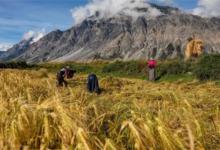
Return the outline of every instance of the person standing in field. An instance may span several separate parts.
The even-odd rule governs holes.
[[[156,60],[155,60],[152,58],[151,57],[148,61],[148,73],[149,81],[155,81],[156,79]]]

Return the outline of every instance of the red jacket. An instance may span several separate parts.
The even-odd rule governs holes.
[[[148,66],[150,69],[155,68],[157,64],[156,61],[157,60],[149,60],[148,62]]]

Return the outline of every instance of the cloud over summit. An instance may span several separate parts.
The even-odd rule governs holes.
[[[0,51],[6,51],[14,45],[10,43],[0,43]]]
[[[143,16],[149,16],[153,17],[157,16],[161,14],[161,12],[155,8],[152,8],[147,2],[149,1],[147,0],[103,0],[93,0],[84,6],[75,8],[71,10],[73,19],[76,24],[81,22],[85,19],[89,17],[94,16],[98,18],[109,18],[116,15],[123,14],[134,17]],[[136,8],[146,8],[148,9],[148,13],[139,12],[134,9]]]
[[[193,14],[205,17],[220,17],[220,0],[198,0],[198,6],[194,9],[193,10]]]
[[[91,0],[89,3],[84,6],[74,8],[71,10],[72,16],[74,20],[74,23],[77,24],[90,17],[95,17],[99,19],[102,18],[109,18],[120,14],[124,14],[132,17],[145,16],[154,17],[162,14],[159,10],[150,6],[149,2],[162,4],[169,5],[177,4],[178,0],[116,0]],[[195,15],[198,15],[204,17],[220,17],[220,0],[195,0],[197,1],[197,5],[190,12]],[[134,9],[136,8],[146,8],[148,9],[148,13],[139,12]]]
[[[46,32],[43,28],[41,31],[35,31],[31,30],[27,32],[23,35],[23,40],[27,40],[32,39],[31,43],[37,42],[39,40],[46,34]]]

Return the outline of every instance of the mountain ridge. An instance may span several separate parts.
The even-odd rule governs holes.
[[[15,56],[12,52],[17,52],[15,47],[9,49],[10,53],[7,58],[1,55],[0,60],[24,60],[31,63],[54,61],[62,62],[65,61],[91,61],[99,59],[104,60],[114,60],[118,59],[123,60],[129,60],[146,59],[150,57],[154,57],[157,59],[164,59],[182,57],[187,43],[187,39],[195,35],[205,42],[205,49],[207,53],[220,53],[220,33],[220,18],[204,18],[182,12],[180,9],[167,6],[161,6],[154,4],[150,5],[158,9],[164,14],[152,17],[146,16],[140,16],[134,19],[131,16],[121,15],[115,17],[98,19],[91,17],[65,31],[56,30],[49,33],[38,41],[27,46],[23,49],[19,49],[19,54]],[[138,10],[148,12],[148,9],[144,10],[141,6]]]

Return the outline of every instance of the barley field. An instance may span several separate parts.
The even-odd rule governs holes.
[[[99,78],[100,84],[102,91],[101,95],[91,94],[86,91],[86,75],[81,74],[77,74],[73,79],[69,80],[69,88],[57,88],[55,81],[55,74],[49,73],[44,68],[38,71],[22,70],[0,70],[0,149],[23,149],[27,150],[38,149],[57,149],[80,150],[207,150],[220,150],[220,86],[212,82],[200,83],[199,81],[187,82],[176,81],[175,83],[162,82],[158,83],[153,83],[142,80],[111,77],[107,77]]]

